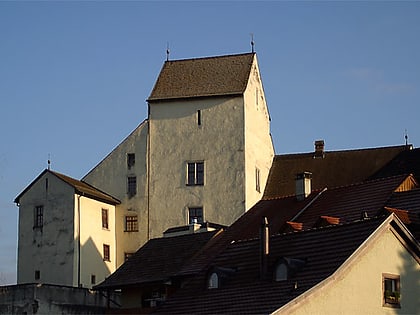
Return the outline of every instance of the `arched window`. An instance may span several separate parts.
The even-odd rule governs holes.
[[[288,278],[288,269],[287,265],[283,262],[282,262],[278,264],[275,271],[275,280],[278,281],[287,280]]]
[[[211,273],[208,279],[208,289],[214,289],[219,288],[219,277],[217,273],[216,272],[212,272],[214,273]]]

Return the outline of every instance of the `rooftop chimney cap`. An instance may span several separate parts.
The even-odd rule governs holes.
[[[314,158],[323,158],[324,156],[324,152],[325,144],[324,140],[317,140],[316,139],[315,144]]]

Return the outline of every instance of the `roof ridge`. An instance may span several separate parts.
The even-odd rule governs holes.
[[[180,62],[185,61],[189,61],[211,59],[223,58],[234,57],[242,56],[247,55],[256,55],[256,53],[255,52],[252,52],[248,53],[233,53],[224,55],[210,56],[196,57],[190,58],[186,58],[170,60],[170,59],[165,61],[165,63]]]

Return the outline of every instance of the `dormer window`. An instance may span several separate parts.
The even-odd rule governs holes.
[[[278,260],[274,270],[274,280],[277,281],[282,281],[290,279],[306,264],[306,260],[299,259],[293,258],[283,257]]]
[[[219,277],[217,273],[216,272],[212,272],[214,273],[211,273],[208,279],[208,289],[215,289],[219,288]]]

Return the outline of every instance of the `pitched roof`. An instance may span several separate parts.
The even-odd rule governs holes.
[[[308,172],[312,172],[312,189],[316,190],[341,186],[364,181],[377,172],[400,153],[406,151],[406,146],[393,146],[387,147],[338,151],[326,151],[323,158],[314,158],[314,152],[308,153],[277,155],[274,157],[263,198],[267,199],[295,194],[295,178],[298,173]]]
[[[270,256],[268,264],[268,278],[261,280],[259,257],[260,244],[259,240],[251,240],[233,243],[220,255],[213,262],[214,267],[228,268],[234,272],[224,280],[220,288],[216,289],[205,289],[208,272],[203,272],[178,291],[158,309],[156,313],[182,314],[186,313],[203,314],[269,314],[333,274],[369,237],[384,221],[386,217],[382,217],[316,229],[273,236],[270,241]],[[275,264],[281,258],[290,258],[299,259],[305,262],[304,266],[293,275],[290,280],[280,281],[274,281],[272,277]]]
[[[166,282],[170,277],[175,276],[180,269],[195,255],[216,235],[217,231],[211,231],[178,236],[152,239],[145,244],[112,274],[103,282],[95,287],[95,289],[116,288],[120,288],[134,285]]]
[[[27,186],[23,192],[18,195],[15,199],[15,203],[19,203],[20,198],[31,188],[33,184],[37,182],[44,174],[48,173],[53,175],[57,177],[75,189],[75,193],[79,194],[107,203],[115,205],[120,203],[120,201],[107,193],[103,192],[87,183],[70,177],[66,175],[47,169],[45,169],[31,184]]]
[[[166,61],[163,66],[151,94],[148,99],[149,102],[164,100],[201,97],[232,95],[237,95],[241,94],[245,91],[248,81],[255,53],[240,54],[214,57],[188,59],[184,60]]]

